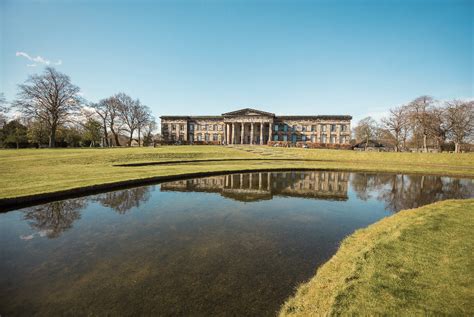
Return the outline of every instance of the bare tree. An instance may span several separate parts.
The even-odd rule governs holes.
[[[7,119],[7,115],[6,115],[9,110],[9,109],[7,106],[7,102],[5,98],[3,93],[0,93],[0,127],[1,127],[5,124],[6,124]]]
[[[56,133],[59,126],[67,122],[72,114],[78,109],[81,101],[79,94],[80,89],[71,83],[70,78],[66,75],[57,71],[53,68],[47,67],[42,75],[31,75],[24,84],[19,85],[19,91],[17,99],[14,104],[26,117],[35,118],[45,122],[49,129],[49,147],[55,147],[56,137]]]
[[[105,117],[105,121],[114,137],[116,146],[120,146],[119,138],[118,137],[123,124],[120,117],[120,102],[116,95],[111,97],[104,99],[99,102],[103,110],[107,115]]]
[[[359,121],[357,125],[354,129],[355,135],[357,141],[365,141],[366,145],[365,146],[366,149],[368,146],[369,140],[373,139],[376,137],[378,128],[377,123],[373,118],[369,116]]]
[[[109,111],[104,99],[98,102],[100,103],[94,103],[90,104],[90,107],[93,108],[96,114],[100,119],[101,123],[101,127],[103,132],[104,146],[108,147],[110,146],[109,142],[108,137],[107,123],[109,118]]]
[[[157,129],[157,125],[155,120],[152,116],[143,129],[143,145],[146,146],[147,146],[153,143],[154,134],[152,133]]]
[[[396,152],[400,151],[401,144],[404,148],[406,140],[406,129],[408,125],[408,119],[407,112],[408,112],[406,107],[400,106],[402,107],[396,107],[389,110],[389,115],[381,120],[383,127],[392,135],[394,142]]]
[[[455,152],[459,153],[460,149],[460,145],[467,139],[472,139],[474,132],[474,101],[465,102],[458,100],[454,100],[446,103],[446,117],[448,134],[455,143]]]
[[[134,133],[138,128],[138,123],[139,109],[141,105],[139,100],[134,100],[129,96],[123,93],[119,93],[114,97],[117,98],[118,104],[119,113],[120,117],[123,122],[125,127],[124,129],[129,133],[129,137],[128,146],[131,146],[132,141]]]
[[[445,114],[446,113],[446,109],[442,107],[438,106],[433,106],[429,111],[427,115],[429,119],[428,124],[428,132],[431,137],[436,141],[437,147],[441,152],[442,146],[445,141],[446,141],[448,129],[447,122]]]
[[[409,116],[413,131],[419,132],[422,136],[423,140],[423,148],[424,152],[427,152],[427,138],[429,134],[430,128],[430,117],[429,112],[432,105],[434,101],[432,97],[428,96],[421,96],[410,102],[408,106],[409,112]]]
[[[138,143],[140,147],[141,141],[141,135],[142,129],[143,129],[148,125],[150,121],[155,121],[152,117],[151,110],[145,105],[141,105],[139,102],[135,108],[137,120],[138,139]]]

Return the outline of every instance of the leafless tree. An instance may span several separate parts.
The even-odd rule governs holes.
[[[406,138],[406,134],[408,123],[408,116],[407,112],[408,112],[406,107],[400,106],[402,107],[396,107],[389,110],[389,115],[381,120],[383,127],[392,135],[394,142],[396,152],[400,151],[400,148],[405,146]]]
[[[0,127],[1,127],[6,123],[7,119],[7,118],[6,114],[9,110],[7,106],[7,102],[5,98],[3,93],[0,93]]]
[[[154,134],[153,134],[156,129],[157,129],[157,125],[155,120],[152,116],[143,129],[143,143],[146,147],[147,146],[153,143]]]
[[[118,105],[119,113],[120,117],[124,124],[124,130],[129,133],[129,137],[128,146],[132,146],[131,145],[133,138],[134,132],[138,129],[138,125],[140,110],[141,105],[139,100],[134,100],[129,96],[123,93],[118,93],[115,97],[118,101]]]
[[[105,119],[106,124],[110,130],[114,137],[116,146],[120,146],[119,138],[118,137],[123,125],[120,114],[120,103],[117,97],[119,95],[117,95],[101,100],[99,103],[106,114]]]
[[[377,128],[377,123],[373,118],[369,116],[359,121],[357,125],[354,129],[356,140],[360,142],[365,140],[366,146],[365,145],[366,149],[370,140],[375,138],[377,134],[378,126]]]
[[[429,96],[421,96],[410,102],[408,106],[409,112],[409,116],[413,131],[420,133],[423,139],[423,148],[424,152],[427,152],[427,138],[429,134],[430,130],[430,117],[429,112],[434,102],[433,98]]]
[[[446,109],[442,107],[438,106],[433,106],[429,111],[427,115],[429,119],[428,124],[428,133],[435,141],[439,150],[441,151],[442,144],[446,141],[448,129],[447,122],[445,114],[446,114]]]
[[[17,99],[14,103],[14,106],[27,117],[38,119],[46,123],[49,129],[49,147],[55,147],[56,133],[59,126],[67,122],[73,113],[77,111],[81,102],[79,94],[80,89],[71,83],[70,78],[66,75],[57,71],[51,67],[47,67],[42,75],[31,75],[24,84],[19,85],[19,91]]]
[[[108,147],[110,146],[108,136],[107,124],[109,119],[110,114],[107,106],[105,100],[102,100],[98,102],[100,103],[92,103],[91,102],[90,107],[94,109],[95,113],[100,119],[102,129],[103,133],[104,142],[104,146]]]
[[[151,110],[145,105],[141,105],[139,102],[135,108],[137,121],[138,139],[138,143],[140,147],[141,143],[141,133],[144,128],[152,121],[154,121],[153,116],[152,118]]]
[[[468,140],[473,138],[474,130],[474,101],[468,101],[466,102],[458,100],[454,100],[446,103],[446,117],[448,134],[455,144],[455,151],[457,154],[460,150],[460,144]]]

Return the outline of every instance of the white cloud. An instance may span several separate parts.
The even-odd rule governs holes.
[[[62,64],[62,60],[59,60],[55,62],[53,62],[40,56],[33,57],[31,56],[27,53],[19,51],[20,52],[16,52],[16,56],[19,57],[23,57],[34,63],[28,64],[27,63],[27,67],[35,67],[39,64],[48,65],[52,65],[57,66]]]

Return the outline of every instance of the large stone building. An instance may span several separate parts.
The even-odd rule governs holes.
[[[320,115],[308,116],[303,115],[277,116],[273,113],[247,108],[231,112],[225,113],[220,116],[161,116],[161,123],[162,137],[165,142],[198,143],[211,144],[253,144],[262,145],[274,141],[293,143],[302,142],[326,144],[349,144],[350,138],[350,122],[353,117],[346,115]]]

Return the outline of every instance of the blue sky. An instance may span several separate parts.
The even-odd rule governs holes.
[[[251,107],[281,114],[351,114],[357,119],[367,115],[379,116],[391,106],[403,104],[422,94],[428,94],[440,99],[474,97],[473,35],[474,1],[236,1],[44,1],[0,0],[0,89],[10,101],[15,97],[17,84],[22,83],[29,74],[41,72],[46,62],[69,75],[88,100],[95,101],[121,91],[128,93],[151,107],[156,116],[164,114],[217,114],[245,107]],[[22,52],[33,58],[39,56],[44,60],[30,61]]]

